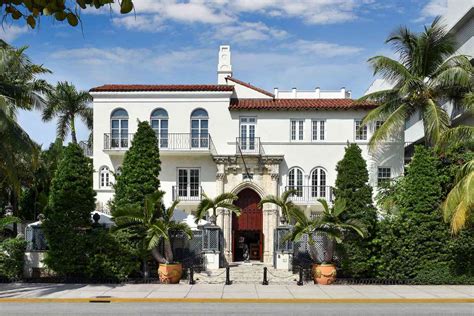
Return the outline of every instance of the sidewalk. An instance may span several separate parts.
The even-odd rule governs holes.
[[[19,302],[36,301],[40,299],[47,301],[89,301],[94,299],[112,301],[204,301],[236,301],[295,301],[315,302],[334,301],[368,301],[381,302],[418,301],[447,302],[454,301],[474,303],[474,286],[434,286],[422,285],[418,286],[402,285],[340,285],[320,286],[308,283],[303,286],[291,285],[236,284],[227,286],[219,284],[200,284],[190,285],[182,284],[174,285],[152,284],[98,285],[77,284],[0,284],[0,302]]]

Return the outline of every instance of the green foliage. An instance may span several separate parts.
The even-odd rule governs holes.
[[[353,232],[348,233],[342,246],[343,255],[341,263],[344,274],[354,277],[368,277],[373,274],[374,264],[373,258],[374,254],[372,239],[374,238],[377,218],[377,213],[372,201],[372,189],[368,182],[368,173],[366,163],[362,156],[360,148],[355,144],[348,144],[343,159],[339,161],[336,167],[337,175],[334,193],[337,199],[344,199],[347,203],[346,207],[348,211],[343,214],[344,220],[355,220],[361,222],[366,228],[366,238],[362,238]]]
[[[217,208],[224,208],[234,213],[238,216],[240,215],[240,208],[233,204],[238,198],[237,194],[231,193],[223,193],[219,195],[213,199],[209,197],[204,193],[202,193],[202,199],[197,208],[196,213],[196,224],[207,215],[208,211],[212,209],[211,223],[215,225],[217,217]]]
[[[24,253],[26,246],[26,241],[22,238],[18,237],[16,238],[12,238],[6,239],[0,242],[0,277],[3,277],[11,279],[14,278],[21,277],[23,273]]]
[[[378,237],[374,242],[379,250],[377,270],[377,276],[386,279],[413,279],[421,283],[460,283],[472,279],[472,268],[468,268],[465,261],[472,263],[472,255],[465,253],[465,247],[472,248],[474,238],[472,231],[454,239],[450,236],[449,227],[444,223],[439,207],[443,197],[443,183],[446,177],[443,173],[443,166],[432,150],[417,145],[412,161],[406,170],[406,175],[398,184],[394,200],[399,208],[398,214],[388,215],[380,224],[378,228]]]
[[[95,193],[92,187],[92,167],[91,160],[85,157],[80,147],[76,144],[71,143],[65,148],[63,157],[59,164],[52,182],[48,206],[45,212],[45,219],[43,227],[49,248],[44,262],[59,275],[70,276],[84,276],[84,268],[87,264],[87,257],[83,255],[88,252],[88,248],[86,234],[91,228],[90,214],[95,208]]]
[[[122,167],[122,173],[116,177],[115,192],[115,197],[113,205],[113,213],[115,209],[124,208],[143,208],[146,195],[152,194],[159,188],[160,184],[158,177],[161,170],[160,164],[161,164],[157,140],[155,133],[147,122],[139,122],[138,129],[134,136],[130,149],[126,152]]]
[[[14,20],[24,20],[29,27],[35,29],[42,16],[51,16],[55,21],[60,22],[67,21],[69,25],[74,27],[78,25],[80,20],[80,9],[85,9],[92,8],[99,9],[105,6],[110,6],[115,3],[119,4],[121,14],[126,14],[130,12],[134,9],[133,0],[127,0],[116,1],[112,0],[78,0],[74,1],[44,0],[18,0],[14,1],[5,1],[0,8],[0,12],[4,18],[10,17]]]

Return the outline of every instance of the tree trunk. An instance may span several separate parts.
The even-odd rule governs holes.
[[[159,251],[157,247],[156,247],[152,249],[152,255],[157,262],[162,264],[166,263],[166,259]]]
[[[164,240],[164,248],[166,260],[168,263],[172,263],[174,260],[173,252],[172,251],[171,242],[168,240]]]
[[[75,126],[74,115],[71,119],[71,133],[72,143],[77,144],[76,131]]]
[[[148,267],[147,260],[145,257],[143,260],[143,277],[145,281],[148,279]]]

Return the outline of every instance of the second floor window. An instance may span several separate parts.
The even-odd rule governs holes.
[[[326,186],[326,171],[321,168],[317,168],[312,171],[311,176],[311,197],[316,198],[326,198],[327,187]]]
[[[291,190],[296,190],[296,192],[293,196],[302,197],[303,195],[303,172],[301,169],[297,168],[291,168],[288,174],[288,189]]]
[[[313,120],[312,123],[312,139],[313,141],[320,140],[325,140],[325,121],[323,120]]]
[[[291,120],[290,123],[290,139],[293,141],[302,141],[304,138],[304,120]]]
[[[177,198],[199,198],[201,193],[200,190],[200,170],[197,168],[178,168],[177,191]]]
[[[195,109],[191,114],[191,148],[209,148],[209,128],[208,130],[209,119],[207,111],[203,109]]]
[[[129,144],[128,123],[128,112],[123,109],[117,109],[112,112],[111,117],[111,127],[110,148],[128,148]]]
[[[367,125],[362,126],[362,121],[360,120],[356,120],[355,123],[355,139],[358,140],[367,140]]]
[[[166,110],[160,108],[154,110],[151,114],[150,120],[150,124],[156,135],[159,143],[160,148],[168,148],[168,114]]]

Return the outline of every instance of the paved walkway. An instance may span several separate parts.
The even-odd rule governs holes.
[[[0,284],[0,302],[15,299],[73,299],[115,298],[138,299],[231,299],[280,299],[284,300],[293,299],[307,299],[324,300],[351,299],[355,300],[380,299],[384,300],[423,299],[433,300],[440,299],[454,299],[465,300],[474,302],[474,286],[446,286],[374,285],[340,285],[320,286],[308,283],[303,286],[291,285],[269,285],[265,286],[257,284],[235,284],[227,286],[218,284],[204,284],[188,285],[184,284],[172,285],[150,284],[101,285],[79,284],[20,284]]]

